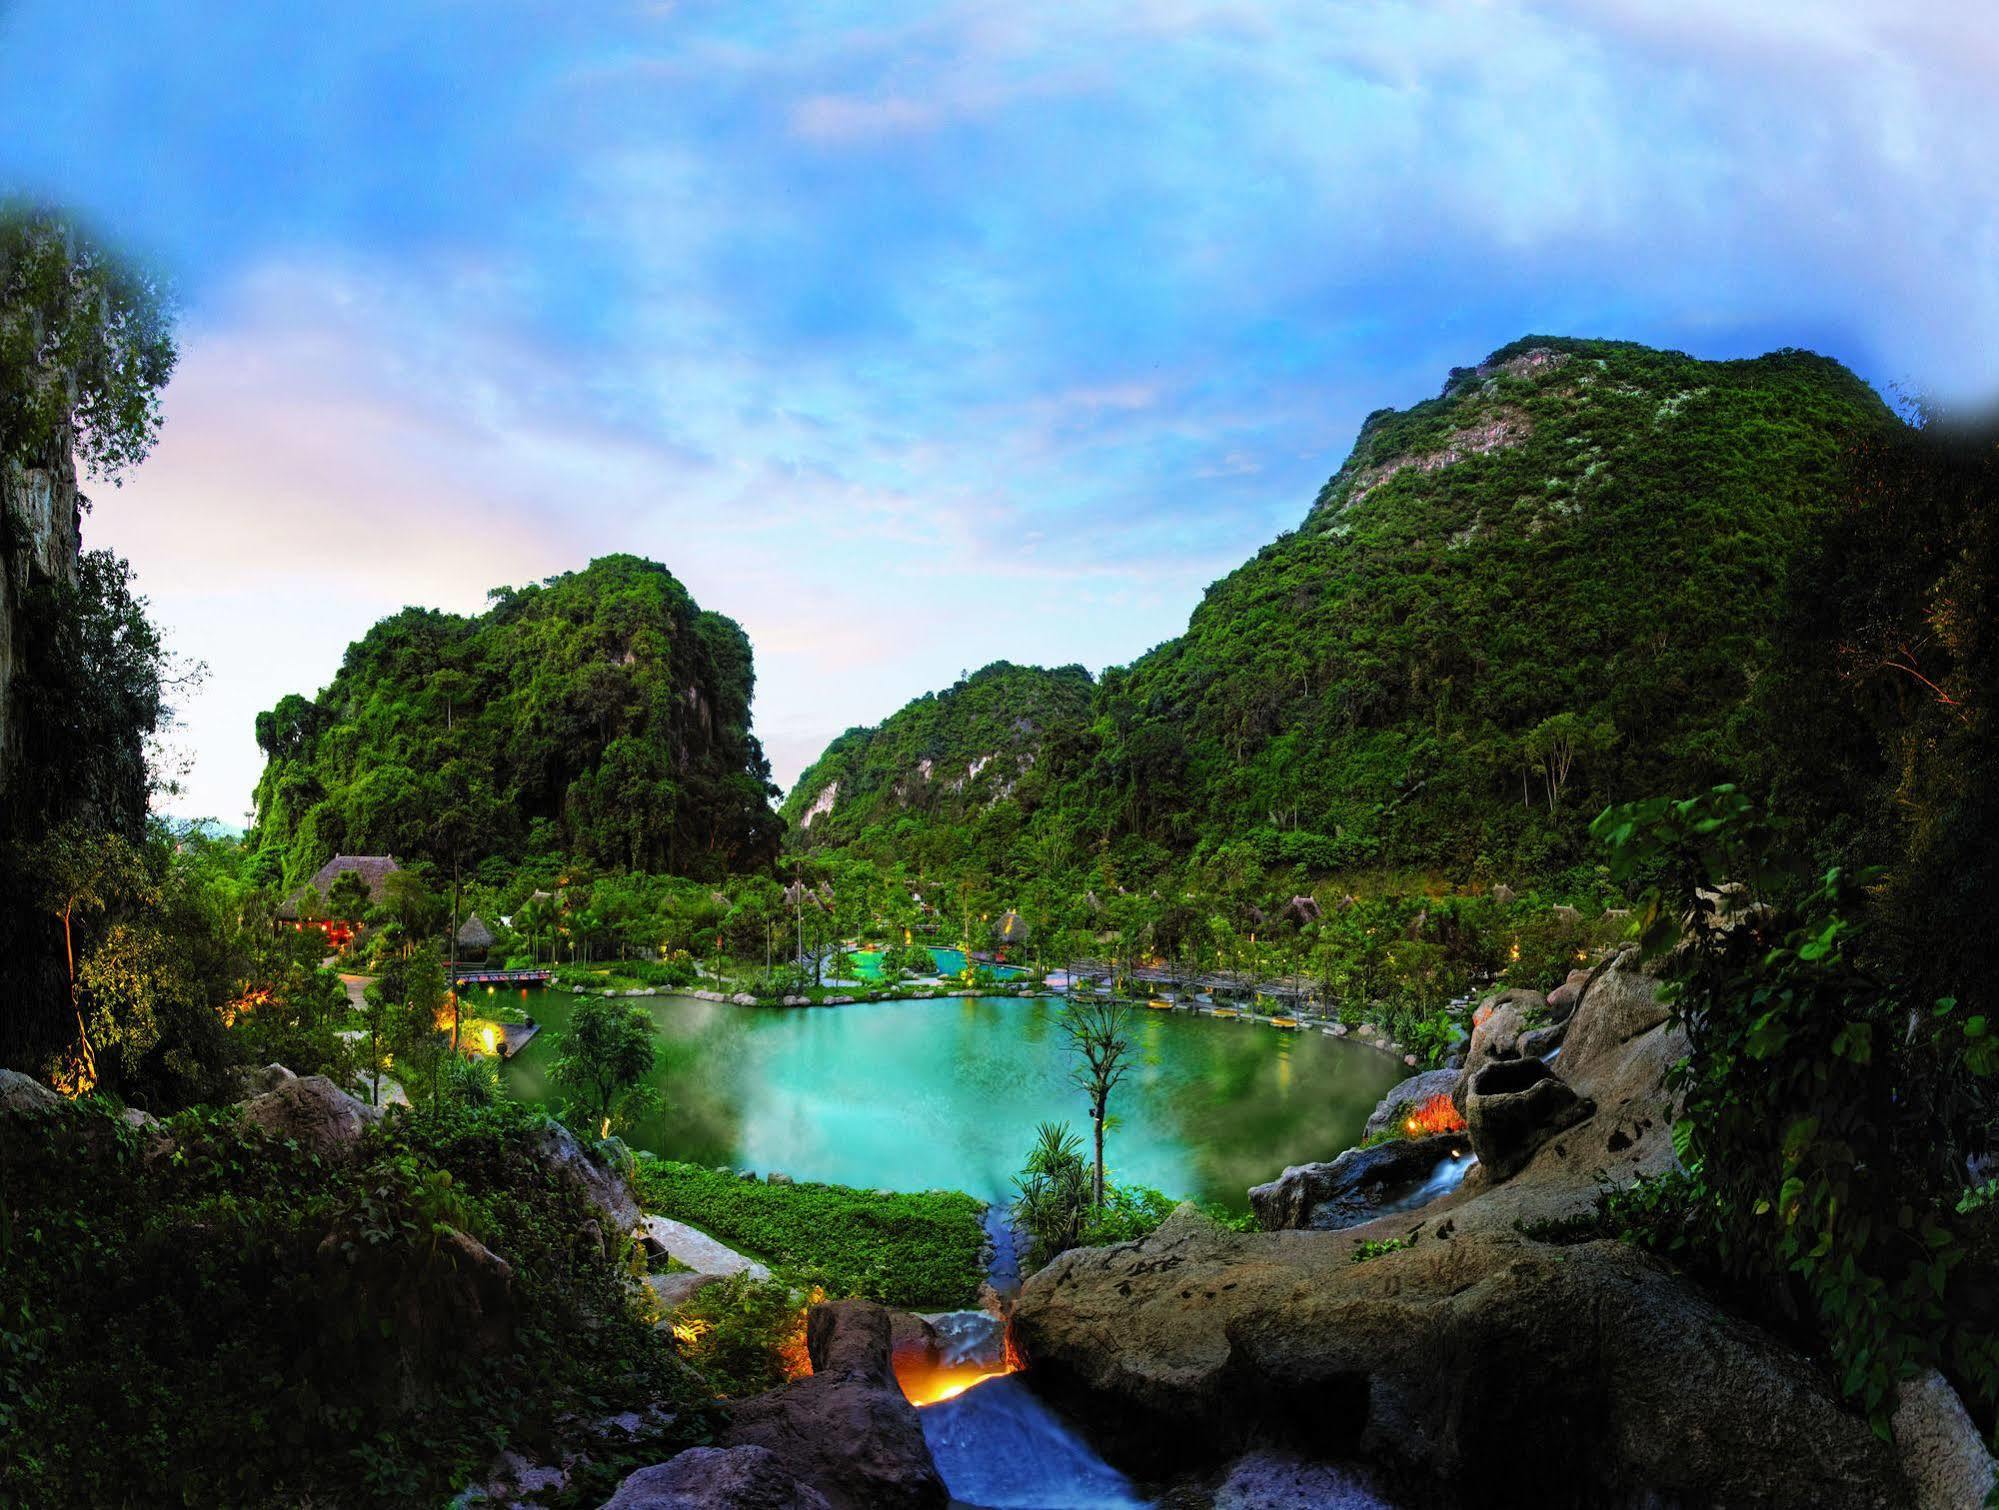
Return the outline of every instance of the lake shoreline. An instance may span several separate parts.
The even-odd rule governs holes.
[[[687,998],[718,1004],[767,1009],[827,1007],[961,999],[972,996],[1024,1000],[1066,1000],[1065,992],[1041,990],[1009,990],[1003,985],[978,988],[923,990],[891,994],[835,995],[814,998],[793,994],[774,1000],[761,999],[748,992],[731,993],[684,987],[648,987],[600,990],[581,986],[550,985],[552,992],[580,997],[619,998]],[[1372,1022],[1364,1021],[1350,1029],[1341,1020],[1317,1014],[1262,1014],[1246,1009],[1174,1002],[1169,1008],[1151,1008],[1144,998],[1120,998],[1135,1007],[1260,1024],[1272,1024],[1281,1015],[1298,1024],[1283,1031],[1314,1031],[1371,1049],[1415,1069],[1428,1067]]]

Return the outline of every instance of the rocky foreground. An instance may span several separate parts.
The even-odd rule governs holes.
[[[1230,1234],[1186,1207],[1143,1242],[1067,1253],[1027,1282],[1014,1313],[1014,1334],[1038,1389],[1071,1411],[1118,1466],[1152,1480],[1211,1471],[1253,1450],[1275,1447],[1307,1461],[1370,1464],[1396,1504],[1649,1506],[1952,1507],[1982,1503],[1994,1466],[1950,1387],[1934,1376],[1906,1389],[1892,1444],[1841,1405],[1822,1371],[1752,1319],[1729,1314],[1669,1267],[1618,1241],[1568,1241],[1602,1185],[1667,1167],[1672,1109],[1660,1075],[1685,1049],[1634,955],[1624,955],[1594,980],[1572,979],[1561,1031],[1528,1047],[1561,1050],[1553,1066],[1521,1053],[1522,1003],[1498,998],[1484,1012],[1453,1090],[1480,1162],[1459,1191],[1417,1210],[1350,1224],[1354,1194],[1376,1176],[1367,1150],[1293,1171],[1256,1194],[1266,1233]],[[1434,1081],[1397,1090],[1418,1100],[1438,1090]]]

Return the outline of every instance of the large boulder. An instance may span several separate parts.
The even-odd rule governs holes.
[[[604,1219],[610,1229],[622,1236],[640,1226],[644,1216],[628,1177],[609,1159],[586,1147],[567,1127],[550,1119],[539,1124],[530,1135],[529,1151],[558,1184],[573,1190]]]
[[[1524,1166],[1535,1151],[1551,1136],[1587,1118],[1595,1109],[1536,1057],[1492,1061],[1476,1072],[1464,1101],[1469,1140],[1486,1182],[1502,1181]]]
[[[601,1510],[830,1510],[827,1497],[793,1477],[770,1451],[755,1445],[730,1448],[699,1447],[685,1450],[666,1462],[638,1470],[623,1480]]]
[[[230,1072],[239,1099],[246,1100],[269,1092],[299,1077],[282,1064],[271,1063],[266,1065],[240,1067]]]
[[[341,1160],[352,1158],[366,1128],[380,1119],[381,1112],[346,1093],[325,1076],[284,1079],[273,1088],[242,1103],[243,1121],[282,1138],[291,1138],[326,1158]]]
[[[1446,1133],[1419,1138],[1405,1138],[1347,1150],[1331,1162],[1288,1167],[1277,1180],[1250,1189],[1249,1201],[1262,1230],[1336,1230],[1359,1225],[1398,1208],[1428,1181],[1441,1162],[1463,1152],[1468,1144],[1464,1134]]]
[[[1667,1021],[1668,1008],[1659,998],[1659,982],[1643,970],[1636,948],[1624,949],[1580,996],[1562,1044],[1560,1067],[1563,1078],[1584,1095],[1598,1096],[1598,1086],[1621,1072],[1629,1055],[1629,1048],[1639,1037]]]
[[[942,1510],[949,1497],[933,1461],[914,1407],[902,1393],[891,1367],[891,1313],[870,1301],[843,1301],[814,1306],[807,1317],[807,1347],[813,1374],[739,1404],[722,1443],[729,1446],[753,1445],[768,1449],[788,1473],[817,1489],[836,1510]]]
[[[1391,1130],[1407,1113],[1408,1109],[1420,1106],[1440,1096],[1453,1096],[1461,1073],[1457,1070],[1444,1068],[1421,1072],[1398,1083],[1385,1094],[1365,1124],[1363,1138],[1369,1139]]]
[[[55,1115],[61,1111],[65,1104],[60,1096],[32,1077],[10,1069],[0,1069],[0,1113],[9,1118],[31,1119]]]
[[[1823,1375],[1767,1332],[1722,1310],[1669,1268],[1630,1246],[1601,1240],[1562,1248],[1502,1229],[1455,1236],[1431,1222],[1410,1246],[1356,1263],[1352,1233],[1228,1233],[1185,1208],[1144,1241],[1067,1253],[1027,1281],[1014,1313],[1014,1336],[1041,1391],[1086,1418],[1112,1458],[1148,1472],[1209,1471],[1255,1446],[1285,1449],[1313,1462],[1366,1461],[1447,1489],[1447,1502],[1466,1506],[1728,1504],[1820,1510],[1905,1504],[1909,1494],[1892,1452],[1836,1400]]]

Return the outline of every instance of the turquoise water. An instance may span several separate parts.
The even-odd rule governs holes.
[[[967,956],[962,950],[932,946],[927,948],[939,976],[953,976],[962,974],[966,966]],[[849,956],[855,961],[861,978],[868,980],[879,980],[881,975],[881,952],[877,950],[855,950]],[[1017,978],[1026,973],[1017,967],[1005,965],[988,965],[995,978],[1003,980]]]
[[[961,1189],[987,1200],[1006,1199],[1040,1120],[1066,1120],[1087,1143],[1087,1106],[1068,1078],[1074,1057],[1065,1049],[1055,1000],[968,997],[805,1009],[746,1008],[679,997],[635,998],[659,1025],[658,1112],[623,1132],[629,1142],[665,1156],[871,1188]],[[1247,1209],[1246,1190],[1294,1163],[1331,1158],[1357,1141],[1366,1117],[1403,1068],[1380,1053],[1314,1033],[1285,1033],[1260,1025],[1142,1009],[1136,1016],[1130,1073],[1114,1094],[1106,1154],[1111,1178]],[[577,998],[536,991],[524,1003],[544,1029],[506,1068],[510,1087],[524,1099],[548,1098],[547,1069]]]

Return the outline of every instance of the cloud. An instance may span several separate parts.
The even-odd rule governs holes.
[[[327,5],[270,18],[212,0],[143,0],[111,10],[24,0],[0,15],[0,92],[37,101],[0,140],[0,178],[77,203],[171,263],[190,312],[161,451],[89,527],[133,556],[161,608],[215,669],[193,720],[206,805],[233,811],[255,772],[246,718],[278,692],[323,683],[349,637],[406,600],[474,608],[486,586],[547,575],[614,548],[652,553],[750,630],[759,650],[758,716],[787,777],[827,736],[996,657],[1117,662],[1175,631],[1205,584],[1299,518],[1370,410],[1434,394],[1444,372],[1530,330],[1626,337],[1727,357],[1792,343],[1828,349],[1871,377],[1959,390],[1999,388],[1999,202],[1983,144],[1999,136],[1999,25],[1985,7],[1488,0],[1385,7],[1306,0],[1023,0],[1019,5],[494,7],[475,30],[450,6]]]

